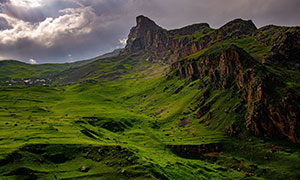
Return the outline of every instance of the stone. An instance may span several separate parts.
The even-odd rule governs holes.
[[[121,169],[121,174],[125,175],[127,172],[127,171],[123,169],[122,171]]]
[[[88,172],[89,170],[90,169],[85,166],[82,166],[80,169],[81,172]]]

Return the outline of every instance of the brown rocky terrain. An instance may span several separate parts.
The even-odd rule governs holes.
[[[300,131],[297,130],[300,129],[299,108],[296,104],[300,97],[286,88],[285,88],[280,97],[274,95],[274,87],[279,87],[284,88],[284,83],[276,79],[275,75],[267,71],[265,67],[255,60],[248,54],[244,51],[236,46],[232,45],[221,51],[210,55],[204,55],[198,59],[192,60],[184,60],[174,63],[171,68],[171,71],[175,71],[178,76],[182,79],[187,79],[191,80],[202,79],[207,76],[208,80],[205,82],[200,81],[200,87],[211,87],[215,89],[229,89],[236,88],[241,95],[241,97],[247,104],[247,113],[245,117],[246,124],[246,128],[256,135],[272,137],[286,137],[295,143],[299,143]],[[199,109],[200,117],[207,113],[209,109],[203,113],[203,109],[207,109],[207,106]]]

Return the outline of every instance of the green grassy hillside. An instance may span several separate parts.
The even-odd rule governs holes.
[[[70,85],[51,87],[31,86],[1,87],[0,96],[0,178],[5,179],[245,179],[299,179],[300,172],[295,169],[300,168],[300,155],[299,146],[283,142],[254,137],[245,132],[236,138],[227,135],[226,130],[233,122],[241,118],[233,113],[226,113],[227,109],[239,104],[239,98],[230,98],[230,91],[224,90],[199,90],[198,85],[199,79],[193,82],[180,80],[177,76],[171,73],[168,67],[146,61],[146,57],[140,56],[121,56],[98,61],[62,72],[58,75],[59,79],[58,83],[65,83]],[[199,119],[195,116],[199,101],[204,98],[206,104],[211,104],[214,110],[212,121],[206,121],[204,117]]]
[[[41,78],[50,77],[57,73],[65,70],[72,67],[77,67],[87,63],[89,62],[81,61],[73,63],[57,64],[42,64],[32,65],[17,61],[10,60],[4,61],[0,61],[0,79],[1,81],[13,79],[28,78]]]
[[[160,179],[164,180],[173,179],[179,180],[204,179],[286,179],[295,180],[300,179],[299,110],[300,89],[299,38],[299,27],[288,27],[268,26],[257,29],[252,21],[237,19],[230,22],[218,29],[211,29],[207,23],[191,25],[183,28],[168,31],[160,27],[147,17],[139,16],[137,20],[137,26],[131,30],[126,48],[112,53],[89,60],[63,64],[48,64],[32,65],[14,61],[0,61],[0,180],[17,179]]]
[[[122,50],[123,49],[118,49],[114,51],[113,52],[102,55],[98,57],[87,60],[72,62],[73,63],[55,64],[39,64],[33,65],[13,60],[4,60],[0,61],[0,84],[5,84],[4,82],[8,80],[14,79],[16,80],[24,78],[48,78],[54,80],[56,80],[56,75],[66,70],[79,67],[90,63],[97,60],[114,57],[114,56],[118,56]]]

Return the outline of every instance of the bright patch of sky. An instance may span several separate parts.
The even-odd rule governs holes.
[[[40,0],[11,0],[11,4],[15,6],[19,6],[27,8],[34,8],[42,6],[42,2],[44,1]]]

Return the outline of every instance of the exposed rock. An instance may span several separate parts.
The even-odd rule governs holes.
[[[131,29],[130,33],[128,37],[127,46],[126,44],[125,52],[128,51],[126,52],[134,53],[154,45],[157,47],[159,46],[157,39],[158,40],[163,37],[161,33],[164,31],[161,27],[157,26],[155,22],[144,16],[138,16],[136,19],[137,25]]]
[[[195,80],[200,78],[201,79],[208,76],[208,80],[206,83],[207,86],[212,86],[216,88],[222,88],[224,89],[232,86],[235,79],[239,77],[237,76],[245,74],[242,72],[250,67],[258,66],[255,60],[254,60],[245,52],[241,49],[235,46],[236,45],[231,45],[226,48],[223,52],[203,56],[198,59],[193,60],[179,61],[171,65],[171,71],[175,71],[181,79],[190,79]],[[247,81],[247,79],[240,79],[243,81]]]
[[[276,45],[272,47],[271,52],[272,53],[270,57],[268,57],[271,61],[276,62],[282,63],[282,61],[283,61],[291,65],[290,67],[294,67],[292,68],[295,69],[300,70],[300,32],[288,32],[284,34],[282,38],[282,42],[280,44],[276,44]]]
[[[162,28],[155,23],[155,22],[144,16],[138,16],[136,20],[137,21],[137,25],[131,29],[128,39],[126,47],[123,53],[136,53],[141,52],[149,54],[149,61],[157,62],[162,64],[166,64],[174,62],[179,59],[194,53],[211,45],[224,40],[232,38],[239,38],[243,36],[248,35],[254,32],[256,28],[252,21],[245,21],[241,19],[237,19],[230,22],[226,24],[217,30],[210,28],[208,24],[204,23],[192,25],[179,29],[169,31]],[[193,33],[200,32],[203,34],[199,38],[193,37]]]
[[[268,63],[276,64],[278,66],[284,66],[294,70],[300,70],[300,27],[283,27],[271,25],[260,28],[253,36],[253,37],[259,42],[272,47],[271,53],[266,56],[264,60]]]
[[[88,172],[89,170],[90,169],[85,166],[82,166],[80,169],[81,172]]]
[[[287,89],[285,94],[277,95],[274,96],[274,86],[284,89],[284,84],[280,81],[271,73],[266,70],[263,65],[259,63],[243,50],[233,45],[232,45],[219,52],[212,54],[202,56],[194,60],[183,60],[172,64],[171,71],[175,71],[178,76],[182,79],[202,79],[207,76],[208,76],[207,82],[199,82],[216,89],[227,89],[231,87],[236,87],[241,92],[243,101],[248,102],[246,118],[246,128],[256,135],[272,137],[285,137],[296,143],[300,143],[300,120],[299,107],[296,105],[300,97]],[[197,114],[199,118],[208,112],[208,108],[202,107]]]
[[[121,173],[121,174],[125,175],[127,171],[126,170],[122,170]]]
[[[271,79],[267,77],[264,81],[256,81],[255,80],[256,84],[248,85],[246,93],[244,98],[248,100],[248,106],[247,110],[248,112],[245,117],[247,125],[247,129],[254,133],[255,135],[273,137],[285,137],[296,143],[300,143],[300,134],[299,130],[300,124],[299,118],[300,116],[298,106],[296,105],[299,100],[299,96],[291,93],[288,93],[278,100],[279,102],[274,101],[277,97],[269,96],[272,92],[267,85],[268,81]],[[273,87],[278,84],[273,82]]]
[[[131,29],[126,47],[123,53],[140,53],[147,54],[149,61],[165,64],[172,63],[171,70],[182,79],[191,81],[200,79],[200,88],[204,88],[209,87],[215,89],[232,89],[231,98],[236,94],[233,92],[239,92],[237,96],[243,101],[247,103],[247,107],[229,108],[235,112],[247,111],[245,117],[247,129],[256,135],[270,137],[282,137],[287,138],[296,143],[300,143],[300,131],[299,108],[296,104],[300,97],[293,92],[276,93],[273,87],[282,89],[286,86],[273,74],[266,69],[264,65],[260,63],[243,50],[234,45],[227,47],[220,47],[209,50],[199,57],[193,59],[183,58],[189,55],[209,47],[217,43],[227,40],[238,39],[247,36],[251,36],[259,43],[272,47],[271,53],[265,55],[265,61],[274,63],[278,62],[280,63],[284,62],[295,69],[300,69],[299,56],[300,58],[300,27],[289,28],[274,26],[267,26],[258,30],[252,22],[239,19],[234,20],[217,29],[212,29],[205,23],[188,26],[183,28],[169,31],[162,28],[153,21],[148,18],[140,15],[137,19],[137,25]],[[197,114],[198,119],[209,111],[209,107],[203,106],[203,101]],[[201,33],[201,36],[196,37],[194,33]],[[173,93],[177,93],[184,87],[181,87]],[[233,129],[231,135],[235,134]]]

